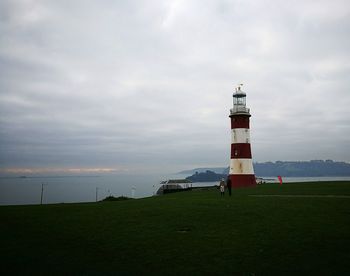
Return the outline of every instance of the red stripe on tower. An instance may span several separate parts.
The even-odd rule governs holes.
[[[237,116],[235,117],[231,117],[231,129],[238,128],[244,128],[249,129],[249,117]]]
[[[250,110],[246,106],[246,94],[241,90],[241,86],[240,84],[233,95],[233,107],[230,111],[232,137],[231,142],[231,156],[230,163],[229,178],[231,179],[232,187],[236,188],[241,187],[251,187],[256,185],[256,181],[253,167],[250,140],[250,128],[249,124],[250,116]]]
[[[246,143],[234,143],[236,144],[231,144],[231,159],[236,159],[243,158],[250,159],[252,158],[250,144]]]

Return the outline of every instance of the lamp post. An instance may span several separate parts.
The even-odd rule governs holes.
[[[131,197],[134,198],[135,198],[135,194],[136,188],[135,186],[132,186],[131,193]]]
[[[44,204],[43,203],[43,198],[44,186],[48,184],[46,184],[42,183],[41,190],[41,194],[40,205]]]

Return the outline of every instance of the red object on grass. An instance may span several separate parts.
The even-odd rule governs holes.
[[[281,186],[283,182],[282,180],[282,177],[280,176],[278,176],[278,179],[280,183]]]

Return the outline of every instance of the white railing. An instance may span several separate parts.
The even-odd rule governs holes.
[[[236,105],[231,109],[230,110],[230,114],[233,115],[231,114],[241,113],[245,113],[249,114],[250,113],[250,109],[245,107],[246,106],[240,106]]]

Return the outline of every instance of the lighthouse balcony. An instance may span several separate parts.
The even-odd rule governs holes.
[[[230,110],[230,115],[239,114],[250,114],[250,109],[245,107],[246,106],[233,105],[235,106],[231,109]]]

